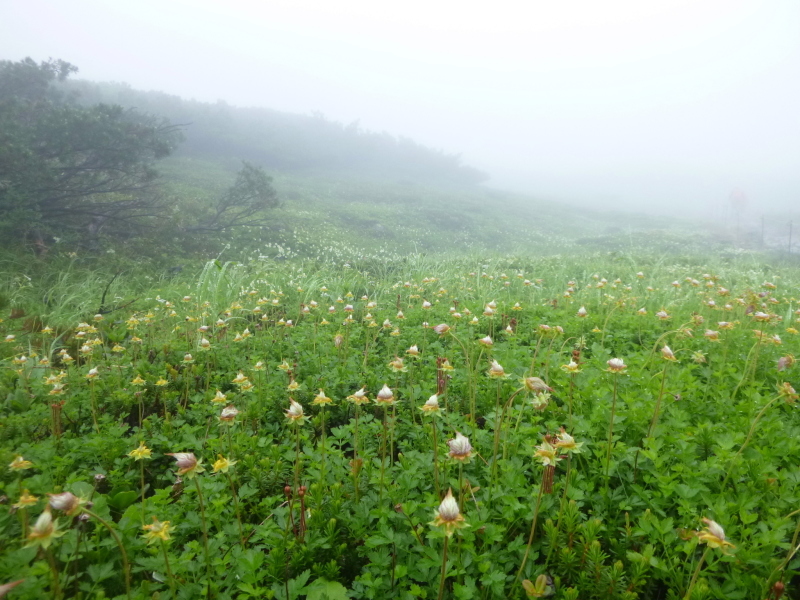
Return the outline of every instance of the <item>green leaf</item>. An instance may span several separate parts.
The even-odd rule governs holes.
[[[89,498],[94,490],[93,486],[87,482],[79,481],[81,482],[76,482],[69,485],[70,491],[77,496],[81,498]]]
[[[115,567],[113,563],[105,563],[101,564],[91,564],[87,566],[86,571],[94,582],[98,583],[114,575],[115,571]]]
[[[341,583],[320,578],[308,585],[306,589],[307,595],[307,600],[348,600],[347,589]]]
[[[113,496],[108,498],[108,504],[112,507],[120,511],[122,511],[135,502],[138,497],[138,493],[133,491],[123,491],[125,492],[120,492]]]

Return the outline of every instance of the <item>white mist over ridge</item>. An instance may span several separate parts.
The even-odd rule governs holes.
[[[465,162],[492,174],[490,185],[602,207],[608,204],[655,213],[694,214],[725,201],[734,188],[745,190],[752,210],[776,212],[800,203],[800,113],[795,110],[800,94],[800,5],[792,0],[676,0],[647,3],[631,1],[520,4],[508,1],[473,6],[447,1],[432,4],[416,0],[383,9],[363,0],[332,4],[316,0],[278,1],[266,4],[237,0],[224,5],[208,0],[112,4],[98,0],[78,0],[60,5],[40,0],[0,7],[0,55],[10,60],[62,58],[80,66],[80,77],[97,81],[125,81],[139,89],[155,89],[208,102],[222,99],[234,106],[261,106],[298,113],[320,112],[334,120],[407,137],[447,152],[462,152]]]

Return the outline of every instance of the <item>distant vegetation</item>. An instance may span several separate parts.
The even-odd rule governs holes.
[[[479,183],[488,179],[488,175],[474,168],[464,165],[458,154],[447,154],[421,145],[410,139],[361,129],[357,122],[346,125],[328,120],[321,113],[302,115],[261,108],[237,108],[220,101],[214,104],[188,100],[161,92],[146,92],[135,90],[125,84],[72,81],[65,88],[78,94],[79,101],[85,104],[111,103],[167,118],[173,123],[184,124],[185,140],[176,153],[180,156],[214,160],[235,158],[250,161],[272,170],[345,176],[353,176],[422,182],[466,185]]]
[[[114,248],[150,257],[179,254],[188,257],[218,252],[233,239],[253,241],[265,237],[236,233],[236,229],[269,226],[280,200],[265,169],[296,181],[306,177],[380,181],[400,187],[414,185],[472,187],[488,176],[461,163],[459,156],[432,150],[405,138],[361,130],[356,123],[345,126],[318,115],[298,115],[263,109],[233,108],[222,102],[211,104],[185,100],[159,92],[139,92],[124,84],[71,81],[77,67],[59,59],[40,63],[29,60],[0,62],[0,224],[5,242],[19,249],[21,244],[40,255],[48,254],[55,243],[63,242],[62,248],[93,252]],[[298,190],[284,190],[294,207],[304,204]],[[454,214],[432,219],[454,222]],[[197,174],[211,171],[213,178]]]
[[[664,230],[671,224],[645,217],[581,211],[479,186],[487,175],[463,164],[458,156],[433,150],[408,140],[332,122],[320,117],[189,101],[162,93],[137,91],[124,84],[72,81],[76,67],[59,59],[41,63],[28,59],[18,62],[0,61],[0,229],[5,248],[46,259],[79,257],[91,267],[128,268],[156,263],[168,269],[191,260],[224,256],[229,259],[292,258],[347,262],[362,258],[386,259],[416,252],[531,252],[551,254],[577,248],[582,252],[630,250],[644,243],[651,251],[684,251],[707,241],[696,227],[673,233]]]

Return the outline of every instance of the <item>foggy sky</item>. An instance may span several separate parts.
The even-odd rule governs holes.
[[[316,111],[345,124],[359,119],[362,128],[406,136],[449,153],[462,152],[465,162],[491,173],[491,186],[532,192],[544,196],[657,211],[696,210],[723,203],[736,186],[745,190],[753,211],[800,205],[800,4],[797,0],[654,0],[467,2],[406,0],[402,2],[306,0],[277,1],[147,0],[116,2],[105,0],[5,0],[0,3],[0,59],[61,58],[79,66],[79,79],[129,82],[134,88],[158,90],[203,101],[223,100],[237,106],[260,106],[301,113]]]

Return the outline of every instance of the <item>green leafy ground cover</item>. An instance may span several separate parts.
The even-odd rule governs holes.
[[[412,255],[397,259],[364,252],[348,261],[210,263],[168,279],[92,276],[78,265],[46,278],[11,275],[3,283],[0,461],[3,504],[0,508],[0,583],[22,580],[9,598],[525,598],[777,598],[777,584],[796,590],[800,437],[797,409],[797,271],[745,253],[723,259],[652,258],[652,254],[603,254],[474,260]]]

